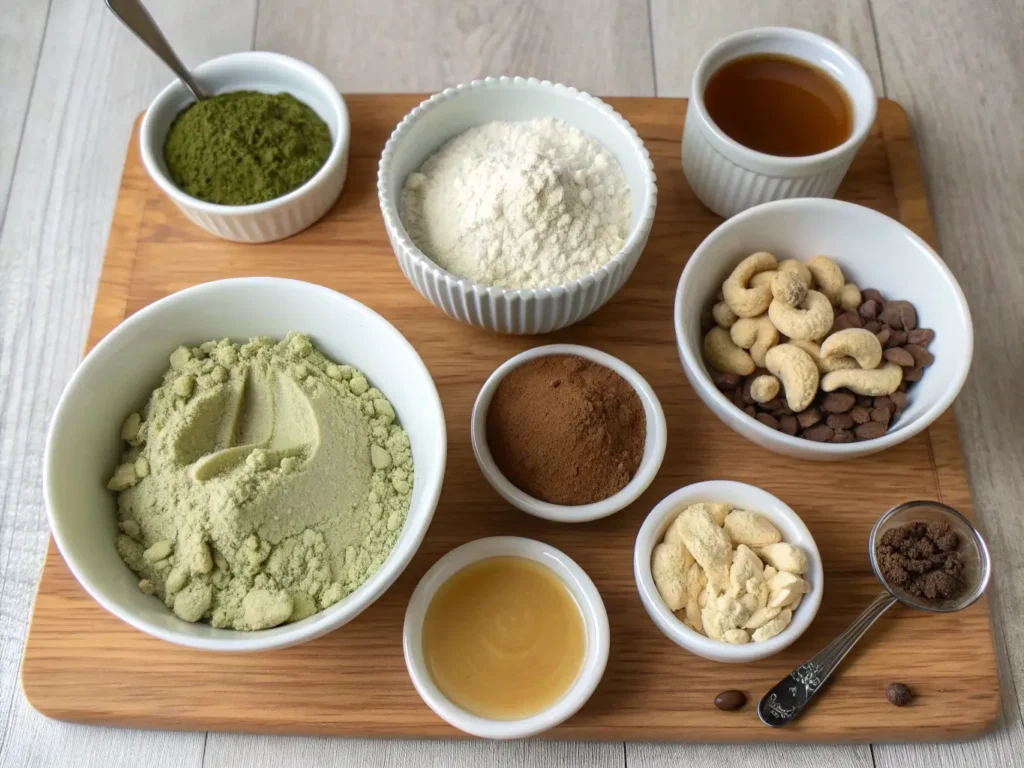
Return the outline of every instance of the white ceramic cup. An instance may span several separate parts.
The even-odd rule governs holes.
[[[465,732],[482,738],[499,739],[525,738],[545,731],[561,723],[577,712],[591,696],[602,678],[609,656],[610,634],[607,612],[597,589],[582,568],[560,550],[538,541],[516,537],[492,537],[472,541],[449,552],[430,568],[414,590],[406,612],[403,631],[403,645],[406,664],[414,686],[427,705],[442,719]],[[472,714],[450,701],[435,684],[428,669],[422,647],[422,631],[427,610],[438,589],[456,573],[472,563],[498,556],[514,556],[530,559],[551,569],[570,592],[580,611],[586,634],[586,646],[581,668],[574,682],[561,698],[541,712],[519,720],[494,720]]]
[[[857,60],[847,51],[829,39],[807,31],[788,28],[769,27],[745,31],[729,36],[712,47],[700,60],[693,75],[682,140],[682,164],[687,181],[699,199],[715,213],[727,217],[764,202],[794,197],[833,197],[848,168],[876,119],[877,100],[870,78]],[[772,156],[746,147],[727,136],[708,115],[703,94],[711,76],[730,60],[763,53],[784,55],[804,61],[829,74],[847,94],[854,113],[851,135],[841,145],[822,153],[799,157]]]

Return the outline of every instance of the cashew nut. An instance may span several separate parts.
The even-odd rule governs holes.
[[[826,374],[821,380],[821,389],[828,392],[844,387],[859,395],[872,396],[878,396],[889,395],[898,389],[903,377],[903,369],[897,364],[887,361],[881,367],[872,370],[854,369],[835,371]]]
[[[755,364],[759,367],[764,367],[764,358],[767,351],[779,342],[779,333],[766,314],[755,318],[739,318],[730,330],[730,335],[733,342],[742,349],[748,349]]]
[[[791,307],[776,299],[771,302],[768,310],[769,318],[779,332],[793,339],[809,340],[822,337],[831,329],[834,318],[833,308],[828,298],[818,291],[809,290],[804,300],[799,307]]]
[[[839,300],[839,306],[843,309],[857,309],[862,302],[861,292],[855,284],[851,283],[846,283],[841,290]]]
[[[758,252],[747,257],[740,262],[722,285],[724,300],[738,317],[754,317],[764,313],[773,298],[769,286],[747,287],[755,274],[775,269],[777,264],[775,257],[768,252]]]
[[[841,292],[845,283],[845,279],[839,266],[831,259],[825,256],[815,256],[807,261],[806,265],[813,277],[818,291],[826,296],[833,306],[838,306]]]
[[[723,300],[714,304],[711,310],[712,316],[717,325],[728,330],[736,322],[737,317]]]
[[[804,349],[788,343],[771,347],[766,356],[766,368],[780,379],[785,392],[788,408],[797,413],[807,408],[813,400],[817,391],[819,380],[818,369],[810,355]]]
[[[755,377],[750,386],[750,394],[754,401],[758,403],[765,403],[770,401],[776,397],[780,390],[780,381],[774,376],[766,374]]]
[[[795,273],[783,271],[776,271],[771,282],[771,290],[774,298],[791,307],[798,307],[805,300],[808,289]]]
[[[875,334],[863,328],[848,328],[832,334],[825,339],[820,348],[820,353],[823,359],[846,356],[852,357],[862,369],[873,369],[878,367],[882,359],[882,346]]]
[[[752,277],[750,281],[750,286],[753,287],[770,286],[773,279],[776,273],[776,269],[763,272],[759,272]]]
[[[724,373],[733,373],[743,376],[751,374],[755,369],[755,364],[749,353],[735,345],[730,336],[730,332],[721,327],[715,327],[710,330],[704,338],[703,349],[705,359],[714,369]]]
[[[837,370],[851,369],[859,367],[857,363],[853,358],[847,357],[831,357],[826,359],[822,357],[819,344],[814,341],[791,339],[789,343],[799,347],[808,353],[814,361],[818,369],[821,374]]]
[[[804,285],[808,289],[813,288],[813,278],[810,269],[802,262],[797,259],[786,259],[779,263],[778,267],[778,271],[790,273],[797,277]]]

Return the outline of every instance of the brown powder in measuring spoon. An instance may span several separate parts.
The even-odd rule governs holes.
[[[876,551],[879,568],[886,582],[916,597],[928,600],[956,599],[967,588],[963,557],[959,549],[959,538],[950,525],[944,522],[912,522],[889,529],[882,536]]]
[[[532,359],[508,373],[498,385],[488,411],[486,425],[488,446],[499,469],[511,483],[535,498],[560,505],[584,505],[613,496],[633,478],[642,458],[646,433],[646,421],[642,403],[634,388],[615,371],[579,356],[553,355]]]

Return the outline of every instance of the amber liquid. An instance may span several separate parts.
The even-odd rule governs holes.
[[[436,685],[450,701],[470,713],[491,719],[515,721],[544,711],[564,695],[573,684],[581,668],[585,653],[585,630],[580,610],[564,582],[548,568],[524,557],[502,556],[473,563],[455,574],[441,586],[428,607],[424,621],[422,645],[427,667]]]
[[[732,60],[714,73],[708,81],[704,94],[705,107],[712,121],[729,137],[748,148],[771,155],[791,157],[813,155],[833,149],[847,140],[852,132],[853,112],[848,95],[830,75],[810,64],[787,56],[768,54],[756,54]]]

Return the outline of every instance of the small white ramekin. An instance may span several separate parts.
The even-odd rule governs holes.
[[[475,736],[493,739],[513,739],[533,736],[564,722],[581,708],[595,691],[603,675],[609,655],[610,633],[606,609],[597,588],[581,567],[560,550],[538,541],[516,537],[492,537],[473,541],[452,550],[435,563],[419,582],[410,599],[405,616],[403,632],[403,646],[406,665],[415,688],[425,702],[437,715],[456,728]],[[535,561],[551,569],[570,591],[580,611],[586,633],[586,649],[581,669],[574,683],[562,697],[546,710],[526,718],[517,720],[494,720],[474,715],[455,705],[436,686],[428,669],[422,649],[422,631],[426,612],[437,590],[458,571],[475,562],[498,556],[517,556]]]
[[[652,620],[665,635],[682,648],[709,660],[728,663],[743,663],[761,660],[777,653],[795,642],[811,624],[819,608],[823,594],[823,568],[821,556],[812,535],[798,515],[778,498],[754,486],[730,481],[706,481],[684,487],[664,498],[650,513],[640,528],[634,550],[634,575],[641,599]],[[691,504],[702,502],[730,503],[735,507],[757,512],[770,520],[782,533],[784,541],[802,548],[808,555],[811,569],[803,576],[811,586],[811,592],[805,595],[788,626],[781,633],[765,641],[736,645],[711,639],[687,626],[665,605],[655,585],[651,571],[651,558],[654,547],[662,540],[670,524],[681,511]]]
[[[520,510],[547,520],[574,523],[591,521],[612,515],[634,502],[652,483],[662,463],[667,445],[667,426],[662,406],[653,389],[635,369],[611,355],[589,347],[565,344],[556,344],[533,348],[511,358],[496,369],[483,385],[475,401],[471,417],[471,442],[477,462],[486,480],[505,500]],[[578,355],[615,371],[633,387],[643,404],[646,424],[646,433],[643,456],[635,474],[628,484],[609,498],[589,504],[574,506],[560,505],[542,501],[522,491],[505,477],[494,461],[487,442],[486,427],[487,413],[498,385],[509,372],[530,360],[548,355]]]
[[[595,312],[623,287],[641,256],[652,227],[658,194],[652,162],[642,141],[629,123],[605,102],[577,89],[531,78],[513,77],[491,77],[446,89],[418,105],[399,124],[385,146],[378,170],[378,196],[386,230],[402,271],[420,293],[449,316],[483,329],[512,334],[541,334],[571,325]],[[522,121],[548,117],[564,121],[600,142],[617,158],[631,188],[632,206],[628,236],[620,253],[593,273],[561,285],[531,289],[507,289],[481,284],[449,273],[423,254],[409,238],[400,217],[400,200],[406,178],[448,140],[477,125],[497,120]]]
[[[793,197],[833,197],[849,166],[874,123],[877,103],[871,80],[861,65],[849,52],[825,37],[799,29],[768,27],[739,32],[717,43],[701,58],[693,75],[682,140],[682,164],[687,181],[699,199],[716,214],[727,217],[764,202]],[[845,89],[855,113],[852,133],[844,143],[826,152],[803,157],[779,157],[752,150],[729,138],[710,118],[704,102],[704,92],[710,77],[728,61],[758,53],[782,54],[803,60],[828,73]]]
[[[306,104],[326,122],[333,139],[333,147],[323,167],[303,185],[280,197],[258,204],[235,206],[213,204],[190,196],[177,187],[171,179],[165,164],[163,148],[170,127],[177,115],[195,99],[179,80],[166,87],[155,99],[144,116],[140,133],[140,147],[144,165],[151,178],[196,225],[221,238],[246,243],[270,242],[288,237],[312,225],[328,211],[340,195],[346,178],[350,140],[350,124],[346,105],[331,81],[313,67],[285,55],[267,52],[240,52],[210,60],[195,68],[194,74],[199,84],[213,94],[244,90],[272,93],[287,92]]]

